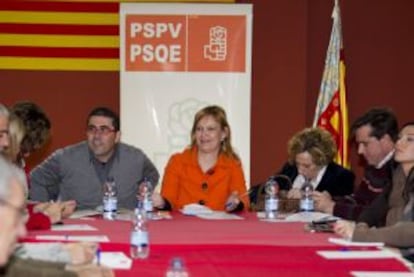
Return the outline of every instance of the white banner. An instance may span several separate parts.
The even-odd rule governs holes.
[[[162,176],[166,164],[171,154],[183,151],[190,142],[190,132],[196,111],[207,105],[221,105],[226,111],[232,132],[232,144],[242,160],[246,181],[250,183],[250,125],[251,77],[252,6],[248,4],[124,4],[120,7],[120,28],[121,120],[122,140],[143,149],[156,166]]]

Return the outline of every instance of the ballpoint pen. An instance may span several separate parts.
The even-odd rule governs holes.
[[[96,251],[96,257],[97,265],[100,266],[101,262],[101,249],[98,247]]]

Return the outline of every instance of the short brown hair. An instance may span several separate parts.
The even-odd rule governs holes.
[[[32,102],[19,102],[14,105],[11,110],[17,117],[21,119],[25,127],[26,134],[22,141],[21,146],[21,153],[23,154],[30,153],[42,147],[46,143],[50,136],[51,123],[48,117],[44,111],[36,104]]]
[[[331,135],[328,131],[318,128],[307,128],[297,133],[289,140],[288,145],[288,154],[290,163],[294,164],[297,155],[304,152],[308,152],[311,156],[314,163],[319,166],[323,166],[328,164],[332,162],[337,152],[336,145]]]

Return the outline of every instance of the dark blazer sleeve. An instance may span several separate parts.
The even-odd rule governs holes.
[[[352,194],[354,189],[354,184],[355,176],[353,172],[333,162],[331,162],[328,166],[319,184],[316,189],[318,191],[325,191],[329,192],[331,196],[335,197],[336,196],[343,196]]]

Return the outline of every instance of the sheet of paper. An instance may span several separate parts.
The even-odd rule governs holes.
[[[203,219],[214,220],[240,220],[245,219],[242,217],[237,215],[219,211],[212,211],[211,213],[199,214],[195,215],[198,217]]]
[[[94,227],[86,224],[66,224],[62,225],[52,225],[51,230],[54,231],[93,231],[98,230]]]
[[[171,214],[167,211],[157,211],[155,212],[154,212],[149,220],[159,220],[168,219],[172,219],[172,218]],[[133,212],[129,212],[131,213],[127,213],[117,214],[116,216],[116,220],[125,221],[131,221],[133,217]]]
[[[194,203],[193,204],[189,204],[184,206],[181,210],[181,212],[185,215],[193,215],[206,214],[213,213],[213,210],[203,205],[202,205]]]
[[[92,236],[69,235],[68,235],[37,235],[36,238],[38,240],[44,240],[65,241],[73,241],[92,242],[108,242],[110,241],[108,237],[104,235]]]
[[[132,260],[122,252],[101,252],[100,255],[100,260],[99,264],[113,269],[124,269],[126,270],[131,268],[132,264]],[[97,264],[97,258],[95,257],[94,263]]]
[[[286,216],[285,220],[291,222],[310,222],[319,220],[324,219],[326,219],[337,218],[325,213],[317,212],[298,212],[300,213],[296,213]]]
[[[85,217],[99,215],[101,214],[101,212],[94,210],[78,210],[73,213],[73,214],[68,217],[72,219],[73,219]]]
[[[317,251],[317,254],[327,259],[369,259],[390,258],[398,258],[398,254],[397,253],[393,253],[390,251],[376,250],[356,251],[346,250],[344,251]]]
[[[412,272],[380,272],[372,271],[374,272],[356,271],[352,271],[351,274],[356,277],[414,277],[414,273]]]
[[[384,243],[380,242],[354,242],[346,239],[330,237],[329,239],[328,237],[328,241],[335,244],[345,246],[355,246],[368,247],[372,246],[373,247],[383,247],[384,245]]]

